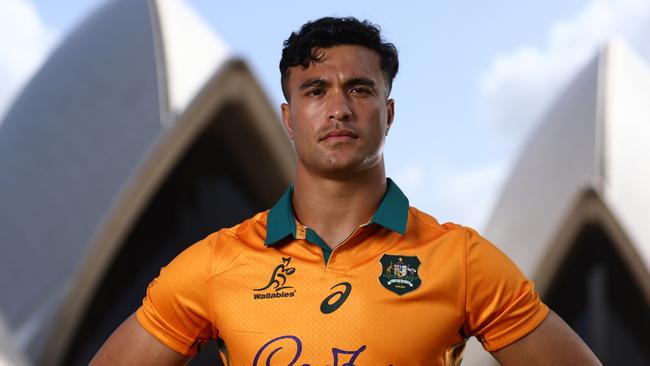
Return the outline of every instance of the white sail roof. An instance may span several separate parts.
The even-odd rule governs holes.
[[[232,56],[227,46],[214,32],[210,27],[188,4],[181,0],[155,1],[160,27],[160,33],[163,41],[164,67],[167,81],[168,97],[170,108],[177,114],[182,113],[197,95],[207,80],[218,70],[216,68]]]
[[[604,229],[644,295],[648,304],[650,301],[650,159],[650,68],[621,41],[614,40],[608,43],[561,94],[542,119],[527,143],[502,190],[501,196],[491,217],[485,235],[511,257],[529,277],[535,281],[539,292],[543,294],[549,287],[581,228],[588,224],[595,224]],[[491,364],[495,361],[473,344],[463,362],[469,365]]]
[[[0,308],[20,347],[27,349],[34,360],[55,359],[60,355],[101,277],[134,222],[170,170],[193,142],[209,125],[221,122],[214,116],[227,106],[241,112],[246,123],[238,127],[249,136],[263,136],[256,146],[235,143],[225,147],[231,151],[248,150],[236,155],[248,159],[239,165],[247,172],[251,186],[265,199],[284,189],[292,174],[294,161],[293,150],[276,112],[244,62],[232,56],[225,45],[182,0],[109,0],[76,28],[51,55],[12,105],[0,128],[0,181],[0,292],[12,296],[0,296]],[[256,175],[266,174],[266,180],[253,179]]]
[[[499,201],[488,225],[486,235],[506,251],[525,272],[534,278],[546,270],[544,261],[554,239],[571,218],[567,216],[587,191],[593,190],[632,241],[640,259],[650,269],[650,192],[647,188],[650,184],[650,111],[650,69],[621,40],[608,43],[559,98],[542,120],[537,130],[531,137],[504,187]]]

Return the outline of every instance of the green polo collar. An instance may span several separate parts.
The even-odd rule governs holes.
[[[403,235],[406,231],[409,203],[407,198],[395,183],[389,177],[387,180],[387,190],[377,210],[371,219],[369,225],[375,223]],[[267,232],[265,245],[270,246],[274,245],[290,235],[295,239],[296,237],[296,223],[292,207],[292,200],[293,187],[291,184],[288,189],[271,209],[267,218]]]

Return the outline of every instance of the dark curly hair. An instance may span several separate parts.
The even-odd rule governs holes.
[[[306,68],[313,62],[317,62],[322,58],[322,54],[314,52],[315,48],[327,48],[339,45],[358,45],[366,47],[376,52],[380,57],[380,66],[384,74],[389,94],[392,87],[392,82],[398,71],[398,55],[396,47],[391,43],[386,42],[382,39],[379,27],[366,20],[360,21],[353,17],[324,17],[313,21],[305,23],[298,32],[293,32],[283,44],[282,57],[279,64],[281,75],[282,90],[286,100],[288,101],[287,83],[289,75],[289,68],[299,65]]]

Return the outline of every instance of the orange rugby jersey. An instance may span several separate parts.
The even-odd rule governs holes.
[[[219,339],[224,346],[220,353],[225,365],[358,365],[363,366],[396,365],[452,365],[458,363],[466,338],[476,336],[488,351],[497,350],[530,333],[549,313],[531,284],[505,255],[471,229],[450,223],[441,225],[434,218],[408,205],[408,200],[389,178],[387,192],[370,222],[361,226],[334,250],[330,250],[315,232],[296,221],[292,209],[290,188],[274,207],[234,227],[218,231],[188,248],[169,264],[149,286],[143,304],[136,313],[141,325],[163,343],[182,354],[191,355],[208,339]]]

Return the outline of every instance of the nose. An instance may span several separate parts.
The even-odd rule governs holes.
[[[330,95],[330,102],[328,108],[328,120],[344,121],[348,121],[352,115],[352,111],[350,103],[351,102],[347,94],[343,92],[332,92]]]

